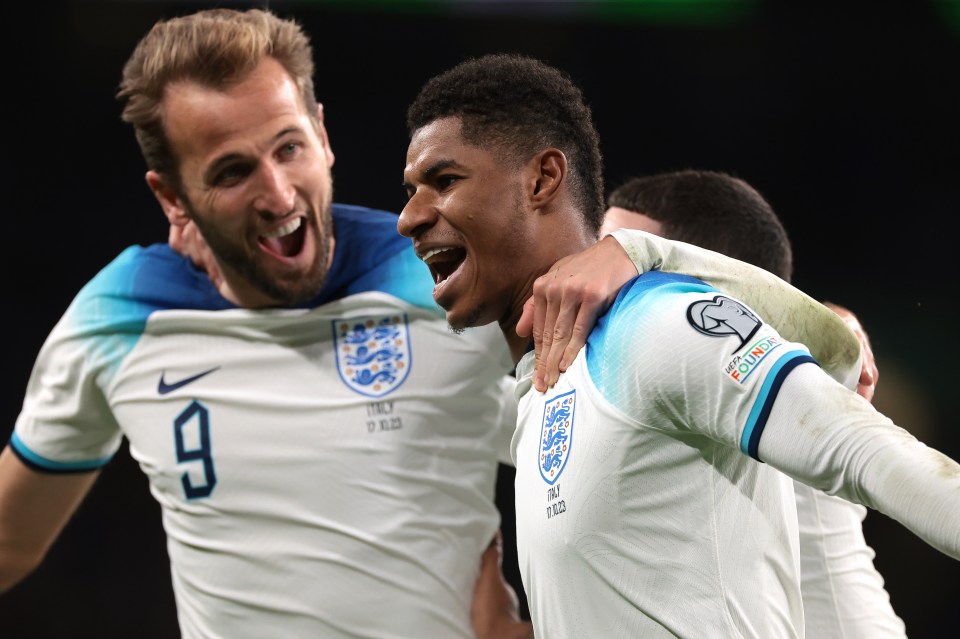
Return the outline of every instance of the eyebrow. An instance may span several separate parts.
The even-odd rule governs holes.
[[[436,174],[446,169],[453,168],[462,168],[462,166],[456,161],[452,159],[439,159],[426,167],[423,171],[420,172],[423,181],[428,181],[433,178]],[[404,180],[402,185],[405,190],[411,187],[411,185],[408,181]]]
[[[207,168],[203,174],[204,183],[209,184],[216,173],[225,165],[245,157],[242,153],[228,153],[215,159]],[[275,143],[290,134],[300,133],[304,130],[298,126],[290,126],[281,130],[271,139],[271,143]]]

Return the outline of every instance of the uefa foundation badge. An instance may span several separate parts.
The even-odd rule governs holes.
[[[372,397],[382,397],[400,386],[408,376],[411,363],[410,340],[407,316],[403,314],[332,320],[338,372],[345,384],[356,392]]]
[[[571,446],[576,396],[576,390],[571,390],[545,402],[540,438],[540,451],[539,462],[540,474],[547,483],[552,485],[558,480],[564,469],[568,460]]]

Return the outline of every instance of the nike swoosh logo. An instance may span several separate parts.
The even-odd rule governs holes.
[[[165,380],[165,373],[162,374],[158,384],[157,391],[160,395],[164,395],[179,389],[202,378],[203,377],[219,369],[221,366],[217,366],[210,369],[189,377],[177,381],[172,383],[167,383]]]

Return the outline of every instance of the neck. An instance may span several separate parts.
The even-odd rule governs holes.
[[[522,285],[517,287],[517,293],[511,303],[507,312],[498,322],[508,346],[515,365],[527,353],[533,340],[529,327],[533,326],[534,304],[528,302],[532,297],[535,283],[540,277],[555,275],[558,261],[588,248],[596,242],[597,238],[580,223],[579,213],[573,211],[574,220],[562,223],[560,230],[545,228],[538,229],[539,242],[536,248],[544,251],[531,259],[536,266],[520,280]],[[517,334],[516,328],[521,319],[528,334],[524,337]],[[563,291],[555,286],[551,286],[554,290],[551,294],[552,300],[559,301],[556,295],[559,291],[562,297]]]
[[[514,364],[518,363],[530,348],[532,343],[532,337],[522,337],[516,334],[516,321],[508,326],[501,323],[501,330],[507,342],[511,355]]]

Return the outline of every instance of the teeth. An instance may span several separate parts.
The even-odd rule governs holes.
[[[456,250],[452,247],[443,247],[439,248],[431,249],[419,255],[420,259],[426,263],[434,256],[447,251]]]
[[[292,233],[300,227],[302,223],[302,217],[295,217],[288,222],[275,230],[263,234],[263,238],[276,238],[283,237]]]

